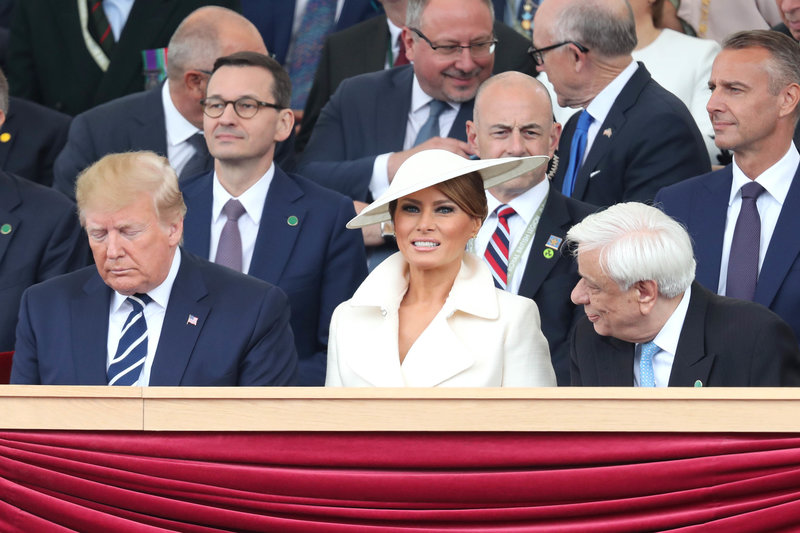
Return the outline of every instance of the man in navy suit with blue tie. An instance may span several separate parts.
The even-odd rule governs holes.
[[[293,129],[294,119],[290,106],[291,86],[287,72],[272,57],[252,52],[241,52],[218,59],[208,83],[204,107],[204,129],[209,151],[215,158],[215,171],[200,175],[181,184],[188,211],[185,227],[185,247],[194,253],[279,286],[288,295],[291,308],[291,323],[299,356],[298,385],[324,385],[328,332],[331,315],[338,304],[350,298],[366,275],[366,261],[361,233],[346,230],[345,225],[355,214],[352,202],[345,197],[298,176],[284,173],[273,161],[276,143],[286,139]]]
[[[800,240],[796,237],[800,218],[800,155],[792,140],[800,109],[800,48],[791,38],[774,31],[759,30],[738,33],[728,37],[714,63],[709,84],[711,91],[707,108],[711,117],[717,146],[733,152],[733,162],[723,169],[697,177],[661,190],[655,198],[666,213],[684,223],[692,237],[697,258],[697,281],[716,293],[754,301],[768,307],[786,321],[800,339]]]
[[[289,309],[284,292],[272,285],[213,264],[180,249],[186,208],[179,190],[176,175],[166,159],[149,151],[108,155],[87,169],[77,181],[78,216],[86,230],[96,265],[32,286],[23,294],[11,378],[11,383],[62,385],[262,386],[293,384],[297,361],[289,320]]]

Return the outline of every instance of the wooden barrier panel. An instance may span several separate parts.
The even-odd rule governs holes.
[[[646,390],[631,388],[443,389],[235,388],[10,386],[0,386],[0,429],[132,430],[137,431],[330,431],[569,432],[769,432],[800,433],[800,389],[776,388],[671,388]]]

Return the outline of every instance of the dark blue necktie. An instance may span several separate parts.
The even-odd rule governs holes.
[[[580,114],[575,131],[572,138],[571,143],[568,166],[564,176],[564,180],[562,186],[562,193],[566,196],[571,196],[574,190],[577,174],[582,162],[588,138],[588,130],[593,118],[585,109]]]
[[[137,382],[143,369],[148,347],[147,336],[147,327],[144,315],[144,307],[153,300],[146,294],[136,294],[128,297],[126,301],[131,304],[133,308],[125,322],[115,355],[107,371],[108,385],[130,386]]]
[[[757,199],[765,190],[759,183],[752,181],[741,188],[742,200],[741,209],[734,230],[729,257],[726,286],[726,296],[753,301],[758,275],[758,268],[760,245],[761,222],[756,203]]]

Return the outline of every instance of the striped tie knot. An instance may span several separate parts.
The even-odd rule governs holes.
[[[151,297],[141,292],[130,296],[125,300],[133,307],[123,326],[116,352],[107,371],[108,385],[130,386],[135,384],[139,379],[147,353],[147,327],[143,308],[152,301]]]
[[[496,229],[487,246],[484,257],[488,264],[492,273],[494,281],[496,287],[503,290],[507,288],[507,278],[509,259],[510,229],[508,219],[512,216],[516,214],[515,210],[510,206],[503,204],[498,207],[495,211],[498,218],[498,223]]]

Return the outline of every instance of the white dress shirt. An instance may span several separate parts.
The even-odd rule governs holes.
[[[584,151],[582,163],[590,151],[593,143],[602,125],[619,95],[625,86],[638,69],[638,65],[635,61],[631,61],[631,63],[613,80],[595,96],[585,110],[592,116],[593,120],[589,127],[587,135],[587,143]]]
[[[152,367],[162,328],[165,314],[172,288],[180,266],[181,260],[180,249],[176,249],[173,257],[171,266],[167,276],[161,284],[147,293],[152,298],[152,302],[145,306],[144,311],[148,334],[146,359],[139,380],[133,385],[138,386],[148,386]],[[115,355],[120,340],[123,327],[133,307],[130,303],[126,301],[127,297],[114,291],[110,303],[107,348],[107,358],[106,369],[108,369]]]
[[[255,244],[267,194],[275,171],[274,162],[261,178],[237,198],[244,207],[246,212],[237,220],[241,238],[243,255],[242,264],[244,273],[248,273],[254,250]],[[222,186],[215,171],[213,183],[213,196],[211,224],[211,237],[209,249],[209,260],[213,262],[216,256],[220,235],[228,218],[222,214],[222,210],[227,201],[234,197]]]
[[[128,17],[133,6],[134,0],[103,0],[102,6],[114,37],[115,41],[119,41],[120,36],[123,30]]]
[[[545,201],[550,188],[549,180],[545,179],[507,204],[515,210],[516,214],[508,219],[510,233],[509,250],[509,258],[515,251],[529,223],[535,215],[541,204]],[[489,215],[479,231],[475,240],[475,249],[482,258],[490,240],[496,229],[498,218],[495,210],[502,203],[487,191],[487,199]],[[533,240],[532,238],[528,243],[520,258],[512,277],[507,281],[507,290],[514,294],[518,294],[521,282],[530,252]]]
[[[792,142],[788,151],[781,159],[754,180],[766,189],[757,199],[756,204],[761,221],[761,230],[758,267],[760,272],[769,244],[782,208],[800,161],[800,154]],[[725,296],[730,251],[735,227],[741,208],[741,187],[751,181],[737,166],[735,154],[732,165],[733,177],[727,213],[721,260],[719,281],[717,293]]]
[[[392,21],[387,18],[386,20],[390,34],[391,52],[391,57],[393,61],[397,58],[400,48],[399,41],[401,37],[403,28],[395,25]],[[388,56],[384,66],[385,69],[391,68],[395,65],[389,63],[389,58]]]
[[[434,99],[423,91],[415,75],[413,76],[411,105],[407,122],[403,150],[407,150],[413,147],[418,133],[427,120],[430,114],[430,102]],[[373,198],[377,198],[389,188],[388,170],[388,160],[391,153],[378,155],[374,162],[372,175],[369,188]],[[460,108],[460,103],[447,102],[451,108],[443,111],[439,117],[439,126],[440,136],[445,137],[450,131]]]
[[[162,101],[165,117],[166,136],[167,144],[167,157],[172,167],[176,172],[179,175],[196,151],[192,145],[187,140],[194,135],[202,132],[188,121],[177,109],[171,99],[167,82],[162,85]]]
[[[691,295],[691,286],[685,292],[680,302],[660,331],[653,340],[660,350],[653,357],[654,380],[656,387],[667,387],[678,344],[688,308]],[[640,376],[641,344],[636,344],[634,363],[634,386],[640,386]]]

